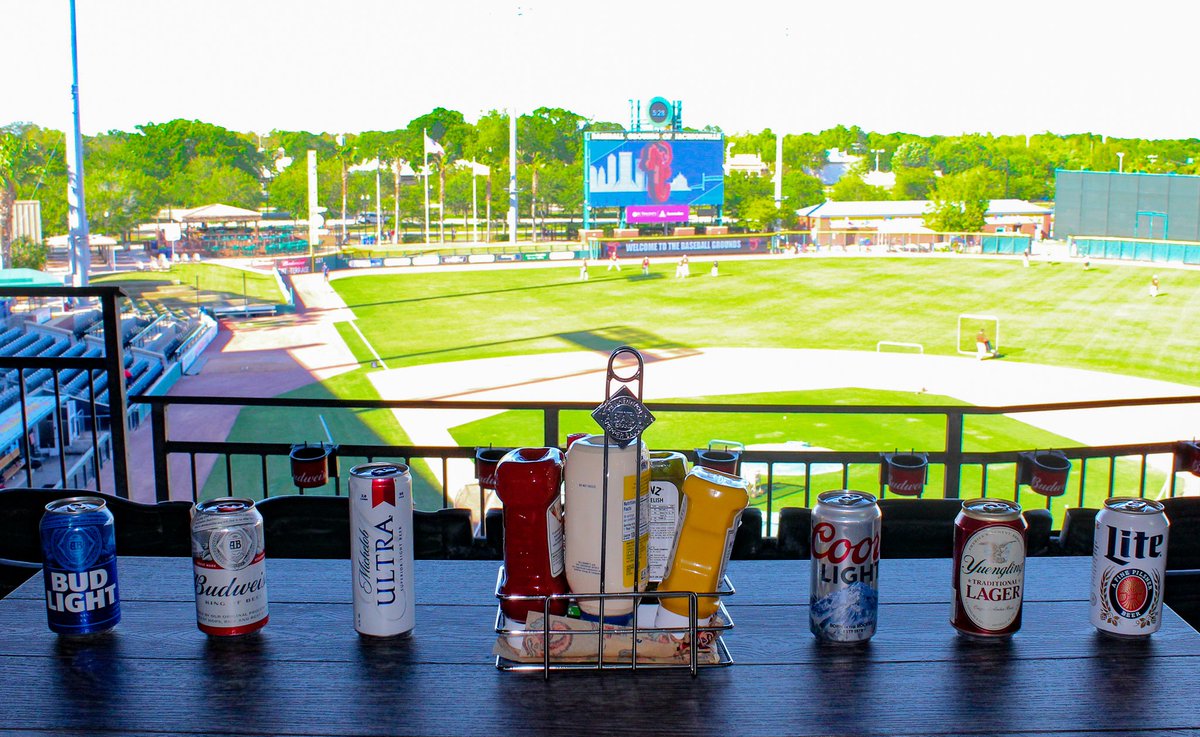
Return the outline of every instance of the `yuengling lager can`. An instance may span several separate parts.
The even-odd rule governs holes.
[[[954,596],[951,624],[965,637],[982,639],[1007,638],[1019,630],[1022,622],[1027,525],[1016,502],[1000,499],[978,498],[964,501],[955,521],[952,583]]]

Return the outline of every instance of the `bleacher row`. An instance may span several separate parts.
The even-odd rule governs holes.
[[[23,332],[18,328],[10,328],[0,333],[0,356],[55,358],[84,357],[91,358],[103,356],[103,349],[82,340],[73,342],[67,337],[60,338],[36,331]],[[145,392],[164,371],[161,362],[126,353],[125,359],[127,390],[130,395]],[[88,400],[90,396],[88,372],[82,369],[67,369],[59,372],[60,393],[64,396]],[[0,412],[18,404],[20,393],[16,368],[2,371],[2,388],[0,392]],[[44,368],[25,373],[25,387],[27,394],[53,391],[53,371]],[[92,383],[97,403],[106,405],[108,401],[107,375],[100,371],[93,371]]]

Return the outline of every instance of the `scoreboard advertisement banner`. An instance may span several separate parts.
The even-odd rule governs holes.
[[[593,208],[674,205],[686,207],[723,205],[723,168],[724,138],[718,134],[596,133],[584,135],[588,205]]]

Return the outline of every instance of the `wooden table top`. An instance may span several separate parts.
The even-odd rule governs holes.
[[[546,683],[539,674],[497,672],[493,664],[495,561],[416,561],[417,627],[410,640],[372,642],[359,639],[351,624],[350,561],[267,560],[271,621],[259,635],[227,641],[208,638],[197,630],[188,559],[123,558],[119,566],[123,620],[112,633],[85,640],[62,639],[48,631],[39,575],[0,603],[0,733],[44,734],[479,735],[745,735],[1158,734],[1200,734],[1200,710],[1193,705],[1200,674],[1200,635],[1168,609],[1160,633],[1138,642],[1101,637],[1088,622],[1089,558],[1031,558],[1028,564],[1023,628],[1010,642],[977,644],[958,637],[950,624],[950,560],[886,560],[881,563],[879,633],[865,647],[820,646],[807,630],[809,561],[734,561],[728,571],[738,593],[726,601],[736,626],[725,638],[736,665],[700,671],[623,671],[554,673]]]

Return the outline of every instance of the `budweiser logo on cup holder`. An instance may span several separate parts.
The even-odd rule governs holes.
[[[881,466],[881,483],[885,484],[891,493],[903,496],[917,496],[921,494],[927,481],[928,463],[926,453],[895,453],[893,454],[884,454]]]
[[[1193,440],[1191,441],[1180,441],[1176,444],[1175,451],[1175,463],[1174,470],[1177,472],[1189,472],[1196,476],[1200,476],[1200,441]]]
[[[1071,464],[1064,454],[1058,451],[1041,451],[1020,454],[1018,473],[1018,480],[1022,483],[1028,484],[1033,491],[1048,497],[1062,496],[1065,492]]]
[[[293,482],[299,489],[321,487],[329,481],[330,457],[333,452],[333,447],[319,444],[315,445],[302,444],[292,446],[290,453],[290,460]]]
[[[489,448],[477,447],[475,456],[476,476],[481,487],[492,491],[496,490],[496,472],[498,463],[512,448]]]

